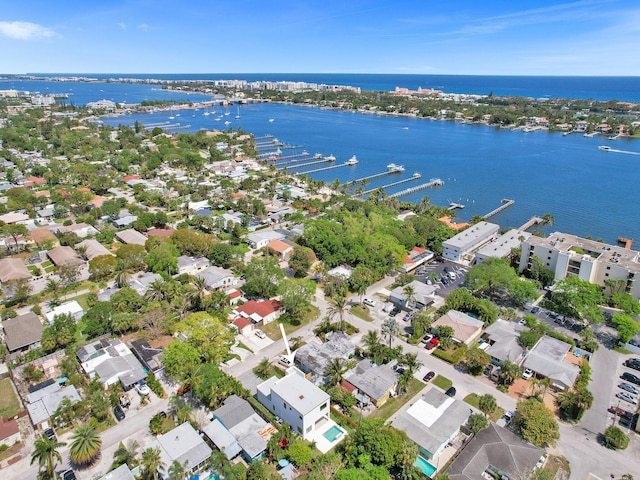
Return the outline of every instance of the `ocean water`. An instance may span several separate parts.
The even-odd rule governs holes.
[[[400,200],[419,202],[425,194],[437,205],[448,205],[452,202],[464,204],[466,208],[457,211],[460,221],[487,213],[500,205],[502,198],[515,199],[515,205],[490,219],[504,227],[519,227],[533,216],[550,213],[556,218],[553,227],[543,227],[547,232],[556,230],[613,242],[621,235],[640,240],[637,186],[640,182],[640,155],[601,151],[597,146],[605,144],[615,149],[640,153],[640,142],[633,140],[608,140],[602,137],[587,138],[578,134],[564,136],[560,133],[509,131],[486,126],[399,117],[386,117],[280,104],[258,104],[239,106],[241,118],[235,120],[236,106],[220,121],[215,120],[216,115],[203,116],[203,111],[182,111],[180,117],[169,120],[170,111],[102,119],[109,125],[141,123],[178,122],[189,127],[179,131],[194,131],[201,129],[225,129],[224,120],[229,121],[232,128],[241,127],[259,137],[270,133],[286,144],[300,146],[294,150],[283,150],[284,155],[308,150],[310,159],[315,153],[334,154],[339,165],[355,154],[359,160],[358,166],[337,168],[310,174],[314,178],[330,182],[337,178],[341,183],[384,172],[388,163],[403,164],[405,173],[388,175],[371,180],[366,189],[377,188],[420,172],[422,179],[386,189],[389,194],[426,182],[434,176],[445,181],[444,187],[423,190]],[[293,163],[288,170],[305,172],[325,165],[295,168]]]
[[[332,85],[346,85],[357,86],[365,90],[390,91],[397,86],[414,90],[419,87],[436,89],[451,93],[458,93],[506,96],[512,95],[539,98],[566,98],[608,100],[614,99],[635,102],[640,102],[640,77],[594,77],[572,76],[491,76],[457,75],[373,74],[304,74],[284,73],[178,74],[79,74],[40,74],[44,76],[67,75],[87,76],[94,78],[148,78],[174,80],[194,79],[199,80],[230,79],[243,79],[249,81],[301,81]],[[140,91],[152,92],[151,87],[140,85]],[[5,87],[0,81],[0,88],[18,88],[24,90],[31,90],[26,87]],[[76,91],[75,103],[80,104],[80,91]],[[65,84],[56,83],[55,88],[64,89]],[[74,88],[83,89],[79,86]]]

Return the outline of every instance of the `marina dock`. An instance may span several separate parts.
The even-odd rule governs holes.
[[[303,167],[320,164],[321,163],[325,163],[332,162],[333,160],[325,158],[317,160],[316,160],[304,163],[293,165],[289,165],[295,163],[300,160],[296,159],[283,162],[279,162],[276,166],[276,168],[285,168],[285,165],[288,165],[289,167],[294,166],[297,168],[299,167]]]
[[[368,176],[358,179],[347,182],[343,185],[349,186],[350,185],[359,183],[364,181],[368,181],[372,179],[377,178],[394,173],[396,173],[388,170],[386,171]]]
[[[335,165],[314,169],[309,171],[307,171],[302,172],[298,171],[294,172],[294,174],[304,174],[306,175],[312,173],[338,168],[343,167],[352,166],[354,166],[347,163],[343,163]],[[296,168],[302,166],[300,165],[295,165]]]
[[[388,196],[393,198],[405,196],[428,188],[439,187],[444,185],[444,181],[438,178],[433,178],[427,183],[412,187],[406,189],[395,193]]]
[[[465,205],[459,203],[451,202],[449,207],[447,209],[452,211],[456,209],[464,209],[465,207]]]
[[[534,216],[519,228],[519,230],[523,231],[527,230],[535,225],[543,223],[544,221],[541,217],[535,216]]]
[[[381,189],[385,190],[385,189],[412,181],[414,181],[422,177],[420,173],[414,173],[411,177],[401,180],[382,186],[363,191],[362,193],[351,195],[355,198],[360,197],[367,195],[376,190]]]
[[[515,204],[515,200],[504,198],[501,201],[502,205],[483,216],[484,219],[487,219],[501,212]]]

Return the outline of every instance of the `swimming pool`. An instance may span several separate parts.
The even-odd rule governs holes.
[[[433,474],[437,471],[437,467],[430,463],[426,459],[419,455],[413,465],[421,470],[424,474],[430,478],[432,478]]]
[[[333,443],[340,435],[345,433],[341,428],[336,425],[335,425],[330,428],[330,429],[323,433],[323,435],[328,441]]]

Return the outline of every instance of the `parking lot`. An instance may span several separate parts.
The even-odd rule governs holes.
[[[469,268],[458,265],[448,261],[440,261],[434,260],[428,264],[418,267],[413,273],[416,279],[425,283],[435,285],[439,290],[439,295],[445,297],[452,291],[457,288],[463,286]],[[445,269],[453,273],[456,279],[452,279]]]
[[[640,386],[627,378],[622,378],[623,374],[625,373],[640,377],[640,359],[638,359],[637,368],[632,368],[621,362],[618,365],[614,377],[614,386],[610,400],[610,407],[615,407],[612,409],[618,409],[617,412],[608,411],[608,425],[612,424],[616,419],[620,427],[625,428],[630,428],[630,419],[632,412],[636,411]],[[622,383],[631,387],[629,391],[619,387]],[[632,359],[639,357],[630,357]]]

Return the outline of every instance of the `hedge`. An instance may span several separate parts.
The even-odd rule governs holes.
[[[464,356],[467,349],[463,346],[459,346],[456,350],[452,351],[447,351],[437,348],[432,352],[432,355],[445,361],[450,364],[454,365],[460,362]]]

